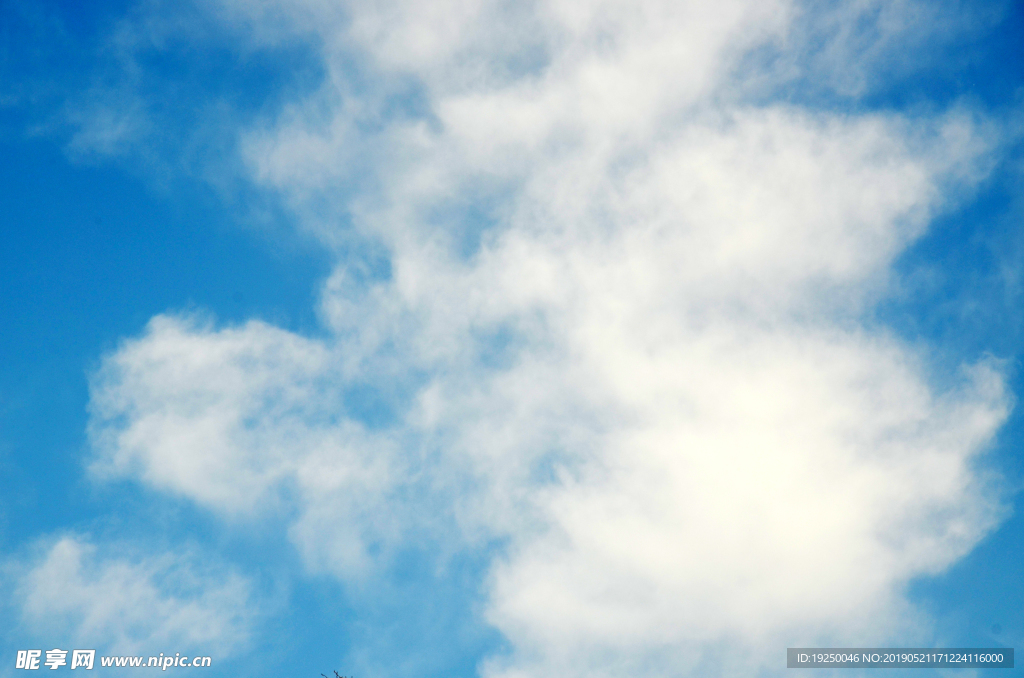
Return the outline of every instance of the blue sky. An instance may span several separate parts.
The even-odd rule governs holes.
[[[209,675],[374,676],[777,675],[787,646],[1020,646],[1024,633],[1021,418],[1024,262],[1024,8],[1013,2],[552,2],[335,3],[317,0],[71,3],[0,0],[0,574],[2,675],[13,675],[17,649],[90,647],[102,654],[210,654]]]

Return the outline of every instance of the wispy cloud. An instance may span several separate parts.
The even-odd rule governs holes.
[[[153,654],[169,651],[191,651],[228,656],[248,643],[256,612],[249,581],[237,574],[207,565],[199,565],[194,553],[131,554],[118,544],[106,543],[98,545],[85,538],[73,535],[62,537],[40,549],[39,557],[20,564],[14,596],[26,629],[48,636],[50,642],[60,639],[114,654]]]

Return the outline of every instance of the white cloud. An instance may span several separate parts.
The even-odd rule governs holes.
[[[376,435],[345,416],[341,374],[322,345],[257,321],[238,328],[216,331],[194,319],[159,316],[151,320],[146,338],[130,343],[108,360],[96,378],[91,402],[93,445],[100,454],[91,469],[97,476],[137,475],[144,481],[235,516],[271,517],[283,491],[304,505],[317,501],[307,517],[294,526],[298,536],[309,533],[308,523],[330,506],[329,525],[339,536],[323,545],[350,574],[366,566],[364,550],[357,538],[360,529],[346,525],[344,514],[374,513],[389,485],[392,444],[387,435]],[[303,542],[310,557],[323,540],[312,533]],[[346,549],[335,549],[333,542],[346,542]]]
[[[342,261],[323,289],[324,340],[305,339],[257,322],[223,330],[164,315],[107,359],[93,386],[96,470],[134,476],[229,514],[252,512],[269,498],[297,507],[289,534],[312,568],[366,577],[391,550],[412,539],[471,549],[496,537],[508,545],[493,557],[487,617],[510,641],[513,652],[484,666],[487,675],[677,674],[715,670],[748,674],[777,664],[769,651],[795,639],[869,642],[927,632],[902,595],[908,580],[947,568],[996,524],[1002,509],[977,461],[1008,412],[1009,399],[994,361],[965,367],[961,382],[950,384],[933,374],[921,349],[864,320],[887,286],[893,259],[986,176],[995,137],[980,117],[964,109],[913,117],[890,113],[845,113],[764,101],[764,83],[789,81],[796,66],[814,70],[848,47],[838,44],[825,61],[800,61],[814,17],[791,3],[736,2],[351,4],[303,3],[224,3],[225,11],[258,25],[265,12],[302,13],[301,30],[319,33],[329,76],[322,91],[268,127],[244,133],[255,180],[283,194],[327,244],[359,239],[388,252],[390,276],[360,276],[361,262]],[[876,18],[862,37],[883,54],[896,34],[915,31],[911,2],[876,14],[850,2],[839,9]],[[355,54],[378,81],[358,87],[349,82],[343,55]],[[359,412],[359,393],[375,394],[386,423],[373,425]],[[403,90],[429,112],[386,112]],[[792,57],[751,66],[758,48]],[[728,640],[740,643],[731,665],[718,650]]]
[[[108,416],[123,417],[133,425],[125,430],[100,427],[94,444],[110,454],[95,468],[98,473],[133,472],[132,465],[141,463],[143,478],[163,486],[187,492],[202,502],[250,511],[266,499],[266,488],[274,482],[281,461],[288,458],[287,430],[290,421],[314,418],[319,407],[330,408],[330,403],[318,404],[316,376],[324,368],[324,352],[314,343],[255,321],[244,327],[215,334],[200,327],[159,316],[150,322],[151,341],[129,345],[107,364],[99,381],[115,380],[121,388],[95,391],[91,404],[96,423]],[[252,411],[265,415],[252,420]]]
[[[110,545],[98,546],[79,536],[64,536],[53,543],[20,575],[15,593],[26,627],[51,636],[62,636],[82,647],[94,647],[113,654],[150,654],[190,650],[223,657],[242,647],[248,640],[254,617],[250,583],[239,575],[207,566],[197,566],[189,554],[129,555]]]

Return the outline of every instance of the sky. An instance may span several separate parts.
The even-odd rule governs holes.
[[[1024,4],[1005,0],[772,0],[532,1],[124,0],[88,3],[0,0],[0,677],[15,676],[18,650],[95,649],[98,656],[209,655],[205,676],[570,678],[785,675],[786,647],[1024,647],[1024,419],[1016,406],[1024,378]],[[921,669],[921,677],[986,673]],[[148,671],[95,667],[97,674]]]

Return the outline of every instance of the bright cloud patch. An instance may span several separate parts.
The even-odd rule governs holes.
[[[197,566],[179,554],[144,557],[125,557],[111,554],[81,538],[70,536],[59,539],[21,576],[15,596],[21,607],[23,619],[29,628],[66,638],[90,649],[101,643],[102,650],[110,653],[137,654],[191,650],[229,655],[247,642],[253,621],[249,583],[238,575]]]
[[[278,491],[285,490],[310,512],[294,527],[299,535],[307,534],[310,549],[326,540],[306,523],[322,513],[322,526],[335,535],[323,547],[333,554],[332,567],[354,571],[366,568],[359,526],[351,523],[360,513],[378,516],[383,523],[390,520],[379,507],[390,484],[390,443],[386,435],[374,434],[345,415],[344,378],[324,346],[258,322],[219,333],[190,321],[160,316],[152,320],[147,338],[131,343],[107,361],[97,379],[92,403],[94,443],[100,455],[92,470],[102,476],[136,474],[148,482],[233,515],[269,516],[279,504]],[[379,540],[382,529],[374,529],[366,544]]]
[[[961,383],[938,387],[920,351],[864,318],[886,289],[893,261],[936,215],[973,189],[991,161],[991,136],[968,110],[917,117],[845,113],[766,101],[765,89],[842,59],[805,55],[807,11],[784,2],[538,3],[526,10],[486,3],[352,5],[342,18],[324,3],[225,3],[225,16],[248,22],[257,41],[282,30],[318,33],[328,76],[322,91],[269,127],[244,133],[254,179],[283,195],[327,245],[360,242],[387,253],[389,274],[370,275],[374,263],[344,258],[323,288],[322,314],[330,336],[313,341],[258,322],[224,330],[165,315],[106,360],[94,383],[92,426],[99,472],[132,476],[230,515],[283,506],[292,538],[311,568],[365,577],[402,544],[429,543],[470,550],[495,542],[486,618],[507,636],[513,652],[483,666],[489,676],[759,671],[785,642],[874,641],[919,632],[902,590],[913,577],[940,571],[972,548],[1001,515],[976,463],[1009,411],[1000,371],[986,362],[964,368]],[[899,31],[889,10],[861,36],[883,51]],[[740,644],[733,664],[721,668],[716,649],[729,640]],[[351,54],[376,78],[353,86]],[[416,84],[408,110],[392,104],[409,80]],[[267,20],[277,8],[297,23]]]

